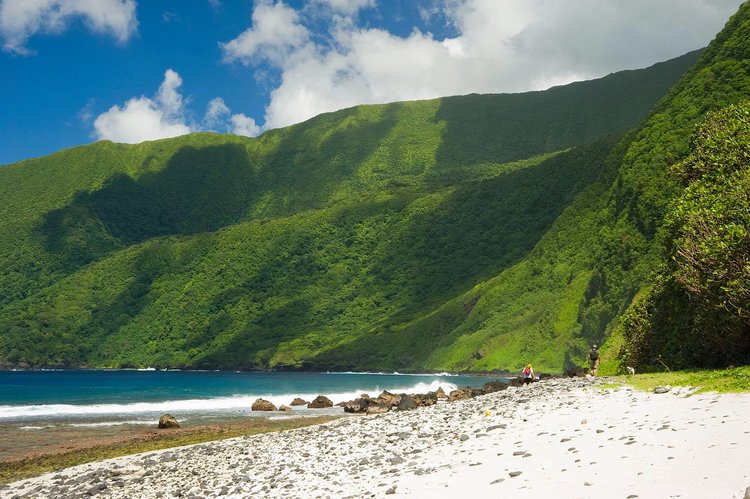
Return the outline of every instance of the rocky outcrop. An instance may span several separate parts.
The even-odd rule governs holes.
[[[368,406],[366,412],[368,415],[373,414],[381,414],[389,412],[391,408],[391,406],[379,403],[375,403]]]
[[[499,381],[492,381],[484,384],[482,390],[484,394],[487,394],[501,391],[507,389],[509,385],[506,383]]]
[[[449,395],[449,401],[466,400],[472,398],[472,388],[462,388],[451,391]]]
[[[438,398],[437,393],[433,392],[429,392],[424,394],[420,393],[412,396],[418,407],[425,407],[437,404]]]
[[[294,407],[297,406],[306,406],[309,402],[306,401],[298,397],[297,396],[290,404],[290,406]]]
[[[412,410],[417,408],[417,403],[414,398],[406,394],[401,394],[399,402],[396,408],[400,411]]]
[[[286,405],[282,405],[277,409],[280,411],[284,411],[284,412],[288,411],[292,411],[294,409],[291,407]]]
[[[397,406],[400,400],[400,395],[395,395],[385,390],[375,399],[376,403],[386,405],[390,407],[393,407]]]
[[[158,424],[158,428],[162,429],[177,428],[181,428],[176,418],[169,414],[163,414],[159,419]]]
[[[449,398],[447,394],[445,392],[442,387],[439,387],[436,392],[435,392],[438,399],[441,400],[446,400]]]
[[[251,411],[276,411],[277,409],[275,405],[269,401],[259,398],[252,404]]]
[[[350,413],[367,413],[367,411],[372,399],[360,397],[352,401],[345,403],[343,407],[345,412]]]
[[[311,402],[307,404],[307,407],[316,409],[321,408],[328,408],[333,407],[332,401],[323,395],[319,395]]]

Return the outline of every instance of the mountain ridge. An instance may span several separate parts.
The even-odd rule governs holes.
[[[600,207],[625,151],[617,135],[636,125],[700,54],[695,52],[646,70],[616,73],[594,83],[580,83],[530,95],[474,96],[350,108],[251,139],[200,134],[130,146],[102,143],[0,168],[1,186],[15,184],[22,192],[0,212],[0,253],[13,263],[0,276],[0,363],[16,366],[288,368],[513,369],[530,359],[550,371],[580,360],[589,340],[604,338],[618,310],[597,311],[597,279],[591,255],[564,249],[592,238],[604,215],[577,215],[569,206]],[[38,180],[30,185],[19,181],[28,166],[66,177],[51,189]],[[525,303],[510,300],[526,282],[538,286],[523,292]],[[599,104],[581,105],[587,91],[598,95]],[[515,105],[515,121],[494,119]],[[555,289],[577,289],[560,295],[564,302],[557,310]],[[553,117],[540,128],[537,112]],[[512,332],[503,317],[519,321]],[[633,86],[639,75],[648,86]]]

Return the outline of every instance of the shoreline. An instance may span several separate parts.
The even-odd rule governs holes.
[[[0,485],[16,480],[31,478],[56,469],[94,462],[161,449],[165,449],[269,432],[281,431],[306,426],[319,424],[337,419],[344,416],[317,415],[301,416],[278,420],[271,417],[258,417],[171,429],[159,429],[154,425],[127,432],[121,432],[106,436],[95,436],[78,440],[73,440],[68,443],[62,442],[50,447],[37,445],[30,450],[26,446],[25,450],[9,458],[0,459]]]
[[[541,497],[553,496],[578,497],[729,497],[741,499],[750,483],[750,471],[745,464],[750,441],[750,394],[695,393],[689,388],[676,388],[664,394],[641,392],[625,387],[603,388],[606,379],[577,378],[548,380],[456,402],[373,416],[351,417],[301,429],[239,437],[95,462],[0,487],[0,497],[48,496],[67,497],[86,492],[112,497],[190,496],[260,496],[269,497],[348,496],[455,497],[467,492],[498,496]]]

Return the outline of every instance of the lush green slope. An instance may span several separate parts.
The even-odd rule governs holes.
[[[15,365],[125,365],[247,367],[283,366],[377,368],[512,368],[529,358],[538,359],[546,369],[559,369],[565,358],[579,358],[587,340],[602,337],[609,321],[625,302],[619,294],[611,304],[600,298],[604,272],[595,269],[598,231],[607,219],[607,192],[626,148],[603,136],[633,128],[699,55],[695,53],[645,70],[620,73],[598,80],[529,94],[457,97],[431,101],[360,107],[333,113],[253,139],[203,134],[128,146],[103,142],[0,168],[0,257],[6,263],[0,271],[0,362]]]
[[[660,352],[681,358],[681,365],[707,365],[719,358],[724,362],[749,362],[747,347],[748,324],[735,317],[732,328],[724,332],[725,323],[713,316],[699,315],[704,324],[697,321],[694,307],[683,298],[682,308],[666,307],[660,312],[671,320],[649,325],[647,347],[634,344],[638,335],[627,322],[629,337],[623,339],[623,325],[618,321],[638,292],[647,290],[654,271],[670,256],[667,252],[668,232],[663,228],[665,213],[680,188],[669,167],[687,155],[692,128],[706,113],[750,96],[750,6],[745,3],[695,66],[659,104],[646,122],[635,132],[628,135],[615,147],[599,179],[578,195],[527,257],[500,274],[403,327],[393,329],[385,342],[391,346],[382,361],[397,352],[426,368],[490,369],[496,366],[519,367],[531,359],[546,367],[581,363],[590,343],[607,340],[606,357],[616,364],[619,357],[642,364],[653,364]],[[325,356],[325,363],[345,363],[346,358],[358,358],[382,341],[365,337]],[[732,252],[734,265],[748,256],[736,219],[732,219],[735,243],[725,251]],[[748,310],[750,305],[738,290],[745,281],[732,281],[726,272],[718,284],[737,291],[741,303],[733,307]],[[427,356],[413,355],[425,343],[437,345]],[[680,221],[686,209],[679,206],[674,218]],[[637,359],[628,353],[637,348],[642,352]],[[735,202],[733,214],[741,210],[741,203]],[[733,186],[746,196],[743,184]],[[706,209],[703,204],[692,209]],[[693,347],[683,344],[689,339]]]
[[[637,302],[626,318],[625,336],[627,341],[622,359],[630,365],[649,367],[657,363],[678,368],[689,366],[723,366],[747,362],[750,357],[750,196],[750,105],[746,102],[712,114],[695,132],[690,156],[674,166],[674,172],[687,186],[671,206],[667,219],[668,241],[666,262],[653,286]]]

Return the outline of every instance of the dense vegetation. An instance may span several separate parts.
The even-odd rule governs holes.
[[[675,165],[673,171],[687,186],[675,200],[668,214],[666,226],[669,236],[664,267],[659,274],[654,285],[635,305],[626,318],[627,349],[623,353],[625,363],[650,366],[657,362],[674,367],[696,366],[722,366],[750,360],[750,229],[750,104],[743,103],[712,114],[695,131],[690,156]]]
[[[635,297],[644,295],[651,275],[668,251],[679,217],[665,227],[663,219],[681,187],[667,167],[687,157],[689,132],[706,113],[738,101],[750,91],[750,7],[744,6],[703,54],[694,53],[647,69],[528,94],[454,97],[430,101],[359,107],[320,116],[302,124],[264,134],[257,139],[201,134],[131,146],[103,142],[0,168],[0,258],[9,263],[0,270],[0,363],[8,365],[380,369],[514,369],[530,360],[549,371],[582,362],[590,343],[608,340],[605,356],[618,349],[633,350],[633,340],[618,321]]]

